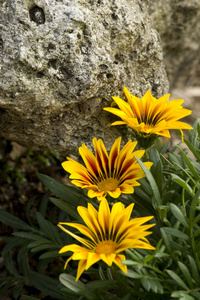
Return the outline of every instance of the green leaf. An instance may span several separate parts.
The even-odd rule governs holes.
[[[153,175],[154,173],[158,163],[160,162],[160,157],[158,152],[156,148],[154,147],[152,147],[148,149],[149,157],[149,161],[153,162],[153,164],[151,168],[151,171]]]
[[[194,259],[194,258],[188,255],[189,263],[190,263],[190,267],[193,279],[195,280],[196,287],[199,287],[200,285],[200,275],[198,271],[198,268]]]
[[[198,160],[199,162],[200,158],[200,153],[198,149],[189,141],[184,137],[184,141],[186,145],[187,145],[190,150]]]
[[[31,252],[39,252],[43,250],[57,249],[58,252],[60,248],[56,245],[51,243],[45,243],[47,244],[43,244],[33,247],[31,250]],[[30,247],[30,245],[27,246]]]
[[[171,254],[172,251],[170,243],[171,241],[171,236],[168,236],[163,229],[164,228],[160,228],[160,231],[163,239],[166,246],[166,247]]]
[[[177,284],[179,285],[185,290],[189,291],[189,289],[185,283],[183,281],[174,271],[170,270],[166,270],[167,274],[168,273],[170,277],[174,279]]]
[[[16,278],[13,279],[13,277],[8,277],[8,275],[6,279],[5,277],[5,281],[0,285],[0,296],[3,296],[6,291],[10,291],[19,279],[16,280]]]
[[[32,197],[28,202],[26,206],[26,216],[31,226],[32,227],[34,228],[35,226],[33,222],[32,221],[31,216],[30,218],[31,213],[29,212],[31,212],[31,208],[34,202],[37,198],[37,195],[36,195]]]
[[[160,151],[161,154],[165,154],[168,149],[169,148],[171,143],[169,142],[168,142],[164,144]]]
[[[176,219],[180,221],[180,222],[184,227],[189,228],[189,225],[188,225],[186,217],[185,217],[180,209],[175,204],[171,203],[170,204],[170,208],[172,212]]]
[[[37,300],[40,298],[31,297],[33,296],[22,295],[22,299],[25,300]]]
[[[192,289],[193,285],[193,284],[190,272],[189,271],[189,270],[186,265],[185,266],[182,262],[178,261],[178,264],[186,281],[189,287]]]
[[[197,149],[198,147],[198,129],[200,122],[200,118],[196,118],[195,122],[193,124],[193,129],[189,130],[188,131],[188,135],[191,142]]]
[[[138,266],[140,263],[136,261],[130,260],[123,260],[125,261],[121,261],[121,263],[126,265],[129,266]]]
[[[28,278],[34,287],[38,289],[40,291],[53,298],[53,299],[64,300],[65,300],[65,298],[63,294],[59,289],[59,281],[46,276],[36,272],[31,272],[28,277]]]
[[[47,188],[57,196],[62,199],[74,206],[77,207],[79,204],[80,206],[80,199],[82,196],[82,195],[78,189],[71,187],[65,185],[46,175],[39,173],[37,175],[38,177]]]
[[[49,193],[45,193],[40,202],[39,211],[40,215],[41,214],[44,218],[47,212],[47,210],[49,199]]]
[[[182,162],[179,155],[178,154],[169,152],[168,155],[168,156],[170,160],[173,165],[174,165],[176,162],[177,166],[183,167],[182,164]]]
[[[158,187],[156,183],[154,178],[151,173],[145,165],[143,164],[141,160],[134,156],[134,157],[137,161],[141,167],[145,174],[148,180],[151,187],[152,191],[153,194],[157,205],[161,205],[161,199]]]
[[[97,280],[93,281],[90,281],[85,285],[87,289],[91,290],[102,289],[111,289],[109,288],[117,286],[118,282],[117,280]]]
[[[43,233],[53,241],[58,244],[61,244],[61,241],[60,241],[57,229],[57,227],[47,220],[45,220],[43,216],[38,212],[37,211],[36,216],[37,220],[41,230],[43,231]]]
[[[162,190],[163,180],[163,167],[162,162],[160,159],[156,166],[154,173],[154,177],[158,187],[160,193],[162,196],[162,192],[163,188]]]
[[[171,294],[171,296],[175,298],[179,298],[181,300],[194,300],[196,299],[191,296],[187,294],[189,293],[185,291],[180,290],[182,291],[176,291]]]
[[[194,196],[194,193],[192,189],[186,182],[187,181],[185,181],[177,175],[175,174],[171,174],[172,180],[177,183],[181,186],[192,196]]]
[[[40,259],[46,259],[53,258],[53,259],[57,257],[61,256],[64,254],[59,254],[59,248],[58,250],[46,252],[40,255],[39,258]]]
[[[166,227],[162,227],[161,230],[162,228],[165,232],[165,233],[170,235],[173,236],[180,238],[180,239],[189,240],[190,238],[189,236],[181,231],[178,230],[178,229]]]
[[[17,238],[13,238],[8,242],[6,244],[2,251],[2,256],[3,256],[10,252],[12,248],[16,247],[14,246],[19,246],[24,244],[25,243],[27,242],[22,238],[19,238],[15,237]]]
[[[77,209],[73,206],[70,204],[58,199],[54,198],[50,198],[51,201],[58,207],[69,214],[70,215],[74,217],[74,218],[80,222],[82,222],[82,219],[77,212]]]
[[[20,219],[16,217],[4,210],[0,210],[0,218],[1,222],[15,229],[25,230],[29,229],[30,231],[32,228],[30,226]]]
[[[74,277],[68,274],[62,273],[64,274],[60,274],[59,279],[62,284],[69,289],[78,294],[83,295],[88,299],[92,300],[95,299],[96,299],[95,294],[91,293],[91,290],[87,288],[85,284],[84,284],[79,280],[77,281],[76,282]]]
[[[16,300],[19,299],[19,297],[23,289],[24,283],[26,282],[22,281],[19,281],[21,282],[17,282],[15,286],[13,287],[12,294],[15,300],[16,298]]]
[[[17,258],[18,265],[24,275],[27,276],[30,271],[29,261],[28,254],[29,248],[28,250],[27,245],[21,248],[20,249],[18,253]]]
[[[6,268],[9,272],[11,274],[15,277],[17,278],[21,278],[21,277],[15,267],[11,256],[11,252],[9,252],[5,255],[4,256],[4,263]]]
[[[144,274],[140,274],[134,271],[128,269],[128,272],[123,274],[124,275],[130,278],[139,279],[139,278],[143,278],[144,276]]]
[[[192,201],[190,208],[189,215],[189,223],[191,228],[193,227],[194,219],[196,210],[197,204],[200,199],[200,189],[199,189],[193,198]]]
[[[177,147],[181,153],[190,170],[193,175],[196,179],[196,180],[200,180],[200,176],[198,174],[194,166],[191,161],[185,153],[181,148],[177,146]]]
[[[14,232],[13,235],[17,236],[31,240],[39,240],[40,238],[43,239],[43,238],[38,231],[38,234],[34,234],[30,232]]]

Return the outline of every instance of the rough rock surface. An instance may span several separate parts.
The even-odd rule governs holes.
[[[200,66],[200,4],[200,0],[149,0],[149,10],[154,28],[159,32],[161,38],[164,58],[164,60],[170,84],[170,91],[173,88],[181,88],[185,85],[196,85],[196,79],[199,78]]]
[[[34,0],[1,0],[0,5],[0,135],[6,138],[28,146],[71,152],[76,151],[83,141],[90,145],[94,136],[105,139],[106,145],[110,146],[117,137],[125,132],[122,126],[109,128],[111,116],[102,109],[111,103],[111,96],[121,96],[124,84],[133,93],[138,96],[142,96],[149,88],[156,97],[168,92],[168,83],[163,63],[162,52],[156,31],[152,28],[148,12],[147,1],[143,0]]]

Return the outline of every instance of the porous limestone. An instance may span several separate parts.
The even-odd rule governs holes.
[[[181,88],[184,86],[199,85],[200,59],[200,0],[149,0],[149,11],[152,21],[153,27],[160,33],[161,43],[163,49],[164,61],[170,84],[170,91],[173,88]]]
[[[49,149],[75,153],[84,141],[90,147],[93,137],[103,138],[108,147],[113,144],[116,137],[123,135],[125,141],[128,133],[126,126],[109,127],[112,117],[109,113],[103,111],[103,107],[110,105],[112,96],[122,96],[123,86],[127,87],[130,92],[140,97],[150,88],[154,96],[158,97],[168,92],[168,82],[163,64],[162,51],[157,33],[152,27],[148,11],[147,1],[142,0],[23,0],[1,0],[0,5],[0,136],[15,141],[23,145],[33,147],[37,149]]]

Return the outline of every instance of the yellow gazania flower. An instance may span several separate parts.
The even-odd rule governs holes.
[[[137,143],[130,140],[120,151],[121,136],[114,143],[110,151],[109,156],[102,140],[94,138],[93,141],[95,151],[95,155],[83,144],[79,148],[79,152],[86,166],[85,167],[71,158],[67,157],[68,161],[63,162],[62,165],[65,170],[71,174],[69,178],[72,179],[72,183],[79,187],[88,189],[88,197],[92,198],[97,197],[100,201],[108,194],[114,198],[118,198],[122,192],[127,194],[135,192],[133,186],[141,185],[136,180],[143,178],[145,175],[140,166],[137,162],[134,156],[141,158],[145,151],[143,150],[133,151]],[[145,162],[146,167],[150,169],[152,162]]]
[[[149,90],[146,93],[141,99],[129,93],[126,87],[124,87],[124,92],[128,100],[128,103],[120,98],[114,96],[113,98],[117,105],[118,105],[119,109],[111,107],[112,108],[104,108],[104,110],[108,111],[120,117],[123,121],[117,121],[111,124],[116,125],[126,124],[130,126],[133,130],[135,136],[139,143],[141,139],[146,139],[150,138],[154,141],[158,135],[170,138],[169,129],[180,129],[183,141],[183,136],[182,129],[193,129],[191,126],[183,122],[177,121],[180,119],[191,114],[192,110],[185,109],[180,105],[185,101],[180,99],[168,101],[170,94],[165,95],[158,99],[152,96]]]
[[[148,240],[145,237],[153,232],[145,231],[156,224],[141,225],[154,217],[152,216],[137,218],[129,220],[131,215],[134,204],[130,204],[126,209],[121,202],[114,203],[111,212],[107,201],[105,197],[100,203],[98,212],[90,203],[87,208],[80,206],[77,208],[79,213],[86,225],[75,223],[68,223],[60,222],[58,225],[62,230],[69,234],[77,240],[82,243],[84,247],[74,244],[64,246],[58,253],[63,253],[71,250],[74,254],[66,261],[65,268],[70,260],[80,260],[78,266],[76,281],[77,281],[85,269],[86,270],[101,259],[110,267],[114,262],[123,272],[127,273],[127,266],[120,262],[126,259],[125,255],[119,254],[126,249],[131,248],[138,248],[155,250],[155,248],[149,244]],[[78,236],[65,228],[62,225],[70,226],[79,230],[82,234],[86,236],[86,239]]]

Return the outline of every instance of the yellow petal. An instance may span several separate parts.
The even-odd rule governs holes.
[[[110,211],[108,203],[106,199],[103,199],[100,204],[99,207],[98,220],[101,227],[105,236],[106,232],[107,230],[108,232],[109,225]]]
[[[77,274],[76,279],[77,282],[78,280],[79,279],[83,272],[86,268],[87,260],[80,260],[78,266]]]
[[[89,252],[88,255],[86,267],[85,269],[87,270],[91,266],[100,260],[100,255],[97,254],[93,252]]]
[[[92,249],[94,248],[94,244],[93,246],[92,242],[88,241],[87,240],[82,238],[71,232],[62,226],[63,225],[58,224],[59,229],[60,228],[67,233],[83,244],[89,248]],[[61,251],[63,249],[62,247]],[[66,245],[65,247],[67,247]]]
[[[116,256],[116,254],[114,253],[110,253],[112,254],[100,254],[100,258],[109,266],[111,266]]]
[[[123,111],[127,116],[131,118],[135,116],[134,115],[129,103],[126,102],[120,98],[116,97],[113,97],[113,99],[116,103],[121,111]]]
[[[123,255],[118,254],[118,256],[117,254],[113,262],[125,273],[127,273],[127,267],[126,265],[121,263],[121,261],[127,260],[125,259],[127,258]]]

